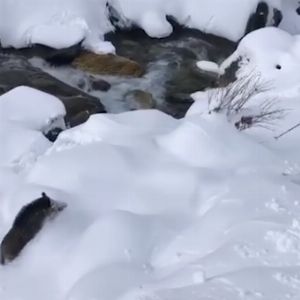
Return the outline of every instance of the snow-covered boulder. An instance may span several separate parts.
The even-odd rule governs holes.
[[[166,17],[171,16],[184,26],[197,29],[209,33],[224,37],[231,40],[237,41],[248,31],[267,25],[277,25],[276,14],[281,8],[281,0],[267,0],[263,3],[264,9],[256,9],[261,0],[247,0],[243,1],[235,0],[222,1],[218,0],[188,0],[184,1],[180,0],[153,1],[143,0],[108,0],[108,6],[106,0],[45,0],[41,1],[29,0],[25,3],[21,0],[12,1],[2,0],[0,4],[0,38],[2,46],[19,48],[36,44],[42,44],[56,49],[67,48],[83,41],[83,47],[98,53],[107,53],[116,51],[110,42],[104,42],[104,34],[114,29],[109,19],[111,7],[121,20],[117,23],[128,25],[134,24],[143,29],[150,37],[161,38],[170,35],[173,29]]]
[[[0,153],[0,166],[14,166],[18,169],[24,167],[34,162],[36,158],[45,152],[49,148],[51,144],[43,134],[47,134],[52,128],[65,128],[64,117],[66,112],[63,103],[55,97],[46,93],[25,86],[21,86],[8,92],[0,97],[0,138],[1,142]]]
[[[34,130],[39,130],[45,132],[56,126],[64,127],[64,118],[66,111],[62,102],[54,96],[48,94],[26,86],[20,86],[8,92],[0,97],[0,119],[20,123],[23,127]]]
[[[262,80],[270,83],[275,90],[296,89],[300,87],[300,75],[299,71],[300,65],[300,35],[293,36],[287,32],[276,28],[270,27],[258,30],[247,35],[240,43],[237,49],[221,66],[221,70],[225,72],[235,64],[237,64],[236,77],[238,78],[253,73],[258,73]]]
[[[253,32],[244,37],[235,52],[221,64],[219,68],[220,72],[220,82],[226,86],[220,88],[204,92],[196,92],[192,96],[196,101],[189,110],[187,115],[202,113],[206,114],[216,110],[218,111],[222,110],[231,122],[235,124],[237,128],[241,128],[240,124],[244,122],[244,128],[254,127],[251,124],[254,115],[258,116],[257,120],[261,123],[256,125],[270,129],[269,136],[276,137],[296,125],[299,121],[300,74],[300,35],[293,36],[287,32],[277,28],[271,27],[267,27]],[[229,104],[235,103],[235,108]],[[238,103],[242,104],[243,108],[239,107]]]

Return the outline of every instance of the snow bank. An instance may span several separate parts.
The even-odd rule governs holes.
[[[66,202],[69,206],[60,216],[46,226],[13,263],[0,269],[0,297],[4,300],[21,299],[72,300],[109,299],[182,299],[199,297],[219,300],[220,296],[233,300],[244,299],[245,295],[267,299],[289,299],[290,294],[300,295],[300,287],[298,283],[300,246],[298,217],[300,210],[298,198],[300,187],[281,174],[291,165],[300,163],[298,157],[288,163],[291,153],[299,153],[299,132],[288,142],[293,148],[274,143],[260,144],[254,135],[238,132],[222,115],[205,113],[194,106],[194,111],[180,121],[155,110],[136,111],[119,114],[101,114],[92,116],[85,124],[63,131],[54,144],[47,141],[40,132],[49,119],[63,114],[63,110],[54,97],[23,87],[2,96],[0,138],[4,142],[0,157],[0,237],[5,234],[19,209],[44,191],[55,199]],[[22,112],[25,100],[28,105],[26,113]],[[37,105],[38,100],[46,105]],[[24,101],[19,100],[20,92]]]
[[[29,129],[36,130],[46,131],[57,124],[63,125],[63,119],[66,113],[65,107],[61,101],[55,97],[43,92],[24,86],[20,86],[8,92],[0,97],[0,120],[11,121],[21,124],[20,125]]]
[[[299,122],[298,112],[300,92],[300,76],[299,72],[300,64],[300,35],[293,36],[287,32],[277,28],[269,27],[252,32],[242,39],[236,51],[228,58],[224,61],[220,67],[220,73],[223,74],[227,72],[228,68],[238,62],[238,68],[236,72],[237,82],[252,78],[252,82],[257,81],[261,87],[261,92],[256,95],[246,107],[252,109],[270,100],[273,104],[273,108],[283,109],[283,119],[276,120],[271,127],[274,130],[269,134],[273,137],[281,133]],[[193,95],[194,99],[199,100],[190,110],[188,114],[203,112],[207,112],[209,107],[208,102],[211,92],[198,92]]]
[[[300,35],[293,36],[287,32],[276,28],[271,27],[258,30],[247,35],[240,43],[236,52],[225,61],[221,67],[224,71],[234,60],[241,59],[240,63],[241,67],[237,75],[240,77],[246,74],[253,73],[258,73],[263,81],[268,81],[272,84],[272,88],[277,90],[296,89],[300,87],[300,75],[298,71],[300,66]]]
[[[1,141],[0,156],[0,166],[12,166],[18,168],[20,166],[24,167],[34,162],[37,157],[48,149],[50,144],[42,133],[47,131],[54,127],[58,126],[64,128],[64,123],[65,109],[61,101],[50,95],[25,86],[16,88],[5,94],[0,97],[0,137]]]
[[[88,48],[95,51],[110,52],[114,49],[109,43],[103,42],[103,34],[112,29],[107,19],[105,11],[105,0],[43,0],[44,1],[29,0],[25,2],[20,0],[14,1],[6,0],[2,0],[0,4],[0,38],[2,46],[7,47],[11,46],[17,48],[28,46],[38,43],[60,49],[68,47],[78,43],[84,40],[84,45]]]
[[[55,199],[66,202],[69,206],[58,218],[47,224],[12,264],[0,268],[0,300],[92,300],[104,298],[108,300],[146,299],[183,300],[188,299],[234,300],[247,299],[279,300],[298,299],[300,294],[299,264],[300,260],[299,144],[300,130],[295,130],[281,140],[267,139],[266,131],[253,129],[240,133],[223,115],[209,112],[208,92],[194,94],[196,101],[184,119],[178,120],[155,110],[147,110],[114,114],[100,114],[92,116],[86,123],[61,133],[55,143],[51,143],[41,134],[45,129],[62,122],[65,110],[57,98],[26,87],[20,87],[0,97],[0,237],[4,236],[21,207],[35,198],[43,191]],[[237,51],[220,69],[241,56],[242,62],[239,76],[258,70],[263,80],[271,80],[271,94],[280,95],[280,102],[290,112],[280,123],[278,131],[288,128],[291,122],[297,122],[300,111],[299,97],[299,39],[279,30],[265,29],[248,35],[242,42]],[[261,99],[253,99],[250,105],[258,106]],[[156,5],[166,5],[155,1]]]
[[[96,52],[113,52],[114,48],[111,44],[103,41],[104,34],[113,29],[108,19],[108,12],[105,0],[45,0],[41,1],[33,0],[24,1],[20,0],[1,0],[0,5],[0,38],[2,46],[19,48],[37,43],[57,48],[65,48],[82,41],[85,47]],[[171,15],[180,23],[188,27],[200,29],[201,31],[221,36],[236,41],[244,35],[249,16],[255,11],[258,0],[249,0],[245,1],[233,0],[224,1],[216,0],[190,0],[186,1],[178,0],[159,1],[137,0],[111,0],[107,2],[116,9],[120,17],[143,28],[150,37],[166,37],[172,32],[172,27],[166,19],[166,15]],[[281,0],[268,0],[271,9],[268,23],[272,23],[272,7],[281,8]]]

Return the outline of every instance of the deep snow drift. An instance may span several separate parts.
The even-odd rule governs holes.
[[[144,29],[147,34],[152,37],[166,37],[172,32],[172,27],[165,17],[170,14],[180,23],[188,27],[199,29],[204,32],[215,34],[236,41],[244,35],[249,16],[254,12],[259,1],[255,0],[200,0],[167,0],[163,1],[157,0],[61,0],[29,0],[25,2],[21,0],[0,0],[0,38],[2,46],[6,47],[10,46],[19,48],[33,44],[44,44],[56,48],[64,48],[83,41],[85,47],[96,52],[112,52],[115,48],[109,43],[103,41],[103,35],[114,28],[108,19],[107,2],[114,7],[124,24],[135,24]],[[295,13],[294,0],[286,0],[291,1],[291,5],[282,5],[282,0],[266,0],[271,7],[267,24],[272,24],[273,8],[283,9],[283,15],[287,10],[287,14],[284,27],[295,31],[294,24],[300,20]]]
[[[39,196],[43,190],[53,198],[67,203],[68,207],[56,220],[46,225],[41,232],[12,264],[0,268],[0,300],[31,300],[162,299],[167,300],[204,299],[217,300],[254,299],[275,300],[300,299],[300,258],[299,145],[300,129],[296,130],[279,140],[271,138],[277,132],[268,132],[261,128],[238,132],[223,114],[209,113],[207,98],[209,92],[195,95],[196,101],[184,119],[178,120],[156,110],[94,115],[85,124],[64,131],[53,145],[41,133],[52,124],[61,124],[65,111],[56,98],[28,88],[22,87],[0,97],[1,144],[0,177],[0,235],[4,236],[21,206]],[[237,53],[248,53],[258,69],[264,72],[264,79],[276,80],[278,69],[268,69],[269,62],[277,64],[280,57],[290,57],[297,40],[277,30],[265,29],[249,35],[240,46]],[[285,98],[279,98],[279,104],[290,109],[275,131],[289,126],[290,116],[300,113],[300,105],[295,93],[300,91],[295,82],[284,82],[280,89]],[[293,61],[280,70],[290,78],[297,77],[299,59],[295,53]],[[273,57],[263,43],[254,54],[250,49],[257,40],[269,39],[274,51]],[[259,100],[254,99],[253,105],[259,105]]]

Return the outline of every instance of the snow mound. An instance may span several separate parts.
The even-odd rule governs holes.
[[[33,44],[38,43],[59,49],[71,46],[84,40],[84,46],[92,50],[96,50],[103,39],[103,35],[112,28],[107,19],[106,13],[105,0],[44,0],[43,1],[29,0],[25,2],[19,0],[12,2],[9,0],[2,0],[0,4],[0,38],[2,46],[19,48]],[[108,49],[100,47],[104,53]]]
[[[34,130],[46,130],[55,123],[62,123],[66,112],[64,105],[59,99],[46,93],[24,86],[20,86],[1,96],[0,97],[0,120],[12,121],[18,123],[22,126]]]
[[[45,133],[52,128],[58,126],[62,128],[64,127],[65,108],[61,101],[50,95],[25,86],[20,86],[8,92],[0,97],[0,137],[1,141],[0,156],[0,166],[11,166],[17,169],[16,171],[34,163],[37,157],[45,152],[49,148],[51,143],[46,139],[42,133]]]
[[[258,72],[262,80],[269,81],[272,85],[272,89],[282,90],[293,89],[298,89],[300,86],[300,75],[297,71],[300,66],[300,36],[296,35],[294,36],[278,28],[269,27],[255,31],[247,35],[240,43],[236,51],[225,61],[221,67],[223,70],[236,60],[241,60],[240,62],[241,68],[237,75],[241,77],[246,74]]]
[[[255,81],[259,82],[258,87],[260,91],[251,101],[251,105],[246,107],[251,109],[255,106],[263,106],[263,103],[269,102],[276,109],[282,110],[282,116],[272,124],[271,128],[274,132],[270,133],[273,137],[282,133],[295,125],[299,122],[298,112],[300,92],[300,75],[298,71],[300,67],[300,35],[294,36],[278,28],[268,27],[252,32],[242,39],[236,51],[228,58],[223,63],[220,67],[221,73],[226,76],[228,70],[237,63],[238,67],[236,73],[237,82],[245,80],[249,80],[250,83]],[[197,101],[197,105],[190,109],[189,113],[209,110],[207,104],[210,93],[198,92],[193,95],[194,99],[207,99],[203,101]]]
[[[196,295],[204,299],[219,300],[221,296],[231,300],[239,300],[248,297],[270,300],[276,299],[287,300],[290,294],[299,295],[300,226],[298,220],[300,209],[298,198],[300,187],[283,174],[291,164],[299,164],[299,132],[283,144],[272,142],[259,143],[256,135],[239,132],[220,114],[210,114],[195,107],[185,118],[178,120],[155,110],[147,110],[114,114],[100,114],[92,116],[85,124],[63,131],[54,144],[46,140],[40,131],[50,118],[63,115],[64,111],[55,97],[23,87],[2,96],[4,103],[0,120],[0,138],[4,143],[0,150],[0,236],[4,236],[20,208],[44,191],[56,200],[67,202],[68,208],[57,218],[47,225],[12,264],[0,268],[0,297],[4,300],[20,299],[73,300],[99,299],[104,296],[108,299],[194,299]],[[286,165],[291,156],[296,158]],[[25,102],[29,105],[23,113]]]
[[[0,38],[2,46],[19,48],[38,43],[59,49],[68,47],[83,41],[84,47],[95,52],[114,52],[114,47],[109,43],[103,41],[105,33],[112,31],[113,27],[109,20],[107,4],[111,5],[117,12],[119,16],[125,20],[124,24],[131,23],[143,28],[149,36],[157,38],[165,37],[172,33],[172,25],[167,21],[166,16],[172,16],[182,25],[237,41],[245,34],[246,25],[251,14],[255,12],[259,0],[249,0],[245,1],[233,0],[222,1],[218,0],[188,0],[184,1],[180,0],[153,1],[143,0],[46,0],[39,1],[35,0],[29,0],[25,2],[21,0],[1,0],[0,5]],[[281,9],[281,0],[267,0],[270,8],[267,24],[272,24],[273,8]]]
[[[210,91],[194,93],[195,102],[185,117],[180,121],[155,110],[146,110],[116,114],[96,114],[84,124],[62,132],[54,143],[50,143],[41,132],[48,128],[64,121],[65,109],[59,100],[47,94],[25,87],[19,87],[0,97],[0,238],[5,235],[21,207],[45,192],[53,198],[68,204],[68,208],[53,221],[48,223],[13,263],[0,267],[0,300],[93,300],[105,298],[109,300],[146,299],[183,300],[187,299],[234,300],[248,299],[283,300],[298,299],[300,295],[300,257],[299,146],[300,130],[295,130],[284,138],[278,140],[261,128],[239,132],[226,115],[210,110]],[[271,95],[280,95],[279,101],[288,111],[286,117],[278,121],[276,130],[280,132],[299,120],[299,38],[277,29],[270,28],[257,31],[247,36],[233,55],[220,68],[224,70],[231,62],[241,58],[238,78],[258,71],[262,79],[270,82],[270,89],[250,101],[251,107],[259,106],[262,100]],[[154,8],[149,15],[149,19],[160,18],[173,9],[182,8],[176,0],[173,7],[159,0],[145,3],[145,13],[157,6],[165,12],[159,16]],[[161,34],[168,31],[168,25],[158,22],[156,28],[148,28],[150,34]],[[90,44],[98,48],[98,39],[88,30]],[[138,20],[138,6],[133,5],[132,10],[136,10],[130,18]],[[39,34],[46,28],[37,26],[31,31]],[[75,25],[73,41],[80,36]],[[185,2],[194,11],[196,2]],[[179,10],[182,14],[178,16],[183,20],[185,16],[184,10]],[[0,5],[9,5],[9,0],[4,0]],[[90,4],[100,4],[95,0],[90,0]]]

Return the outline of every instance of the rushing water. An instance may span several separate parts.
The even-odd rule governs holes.
[[[234,44],[226,40],[217,37],[206,35],[194,30],[177,28],[171,37],[163,39],[152,39],[146,36],[142,30],[135,29],[130,31],[112,33],[106,36],[116,46],[117,54],[127,57],[136,61],[146,69],[145,75],[140,78],[135,78],[112,76],[97,76],[93,75],[93,79],[106,81],[110,83],[111,87],[108,91],[104,92],[93,88],[90,74],[74,68],[70,64],[62,66],[52,66],[33,52],[26,52],[26,56],[31,65],[38,68],[69,85],[99,99],[108,112],[120,112],[134,109],[131,97],[126,96],[132,92],[137,90],[152,94],[153,106],[171,114],[176,117],[182,117],[192,102],[190,94],[196,91],[217,85],[215,79],[208,74],[201,73],[196,66],[196,62],[200,60],[210,60],[219,63],[225,59],[234,49]],[[12,55],[23,53],[14,51]]]

